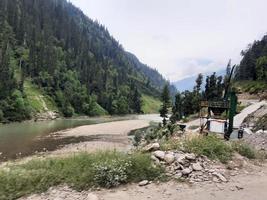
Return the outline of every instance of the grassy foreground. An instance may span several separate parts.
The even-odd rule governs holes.
[[[33,160],[27,163],[13,166],[9,169],[0,169],[0,199],[10,200],[18,198],[28,194],[46,191],[49,187],[65,184],[79,191],[88,189],[94,187],[114,187],[124,183],[137,182],[145,179],[149,180],[153,180],[159,177],[163,171],[161,168],[155,167],[153,166],[149,155],[136,153],[131,155],[115,152],[100,152],[93,154],[80,154],[72,157],[64,158],[54,158],[42,160]]]
[[[166,141],[161,144],[161,150],[168,150],[175,149],[182,150],[189,153],[194,153],[198,155],[203,155],[207,156],[210,160],[218,160],[223,163],[226,163],[232,159],[234,152],[238,153],[243,156],[249,159],[261,159],[266,156],[257,151],[246,143],[238,141],[226,142],[222,139],[215,135],[211,134],[211,135],[203,137],[204,136],[199,136],[191,138],[180,140],[172,140]]]

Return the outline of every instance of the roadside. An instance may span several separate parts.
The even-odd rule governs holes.
[[[20,199],[23,200],[46,200],[50,199],[65,200],[74,200],[72,199],[81,200],[145,200],[150,199],[173,200],[183,199],[192,200],[248,200],[256,199],[259,200],[266,200],[267,196],[267,192],[266,188],[267,184],[267,166],[265,165],[261,167],[254,166],[252,170],[248,171],[244,174],[240,174],[232,177],[230,181],[226,183],[211,183],[197,184],[179,183],[172,181],[165,183],[155,183],[142,187],[135,184],[119,187],[121,188],[106,190],[100,190],[95,192],[87,191],[80,192],[74,191],[66,186],[63,186],[55,188],[51,188],[48,192],[37,195],[33,195],[29,197]]]

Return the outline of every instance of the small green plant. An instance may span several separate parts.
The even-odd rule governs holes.
[[[109,188],[118,186],[123,183],[125,183],[128,177],[127,176],[127,172],[128,170],[132,165],[131,161],[119,160],[113,160],[110,162],[105,162],[94,164],[94,182],[100,186],[103,187]]]

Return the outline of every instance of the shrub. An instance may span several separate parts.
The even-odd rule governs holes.
[[[248,158],[249,159],[255,159],[256,157],[256,150],[249,146],[248,144],[240,142],[237,142],[233,143],[233,149],[241,155]]]
[[[150,156],[138,153],[130,155],[116,152],[100,152],[93,154],[80,154],[72,157],[62,158],[53,158],[42,160],[35,159],[25,164],[12,166],[9,170],[0,169],[0,199],[16,199],[25,195],[38,192],[44,192],[49,188],[54,186],[66,184],[77,190],[85,190],[95,186],[112,187],[125,183],[132,182],[137,182],[145,179],[149,180],[153,180],[159,177],[162,172],[161,168],[153,166],[151,161]]]
[[[74,113],[74,110],[72,106],[70,105],[68,105],[63,108],[63,113],[65,117],[72,117]]]
[[[132,166],[131,161],[119,160],[113,160],[110,162],[105,162],[99,163],[94,165],[94,182],[100,186],[108,188],[114,187],[126,182],[127,178],[128,178],[127,173],[128,169]]]
[[[231,146],[221,139],[214,135],[209,135],[211,136],[204,136],[206,137],[201,136],[190,139],[185,140],[184,145],[184,147],[187,152],[191,152],[196,154],[199,155],[204,155],[211,159],[217,159],[221,161],[223,163],[227,163],[232,157],[233,150]]]

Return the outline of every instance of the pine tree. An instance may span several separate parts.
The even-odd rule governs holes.
[[[174,123],[177,121],[181,120],[183,115],[183,100],[181,94],[178,92],[175,97],[175,102],[173,107],[172,110],[171,122]]]
[[[163,89],[161,97],[162,103],[162,105],[160,111],[160,115],[163,119],[163,125],[166,126],[167,122],[168,115],[168,111],[171,104],[170,96],[169,87],[168,85],[165,85]]]

